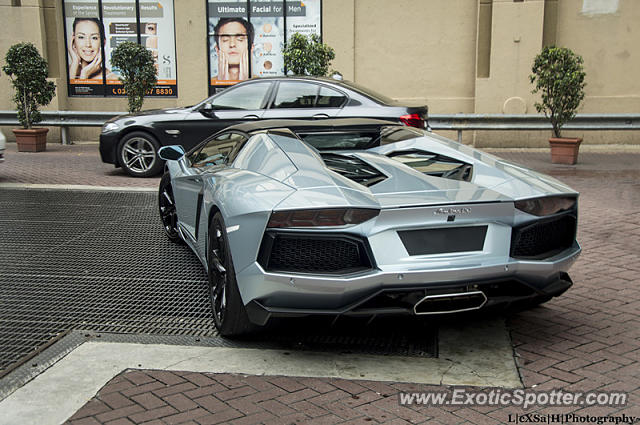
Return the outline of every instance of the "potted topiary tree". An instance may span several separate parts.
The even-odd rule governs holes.
[[[296,75],[326,76],[328,72],[330,63],[335,57],[335,52],[331,47],[321,42],[320,36],[316,34],[312,34],[308,37],[299,33],[294,33],[283,50],[283,55],[286,69]]]
[[[538,112],[543,112],[550,122],[553,128],[553,136],[549,140],[551,151],[552,163],[568,164],[572,165],[577,162],[579,148],[582,138],[562,138],[561,133],[561,127],[575,117],[577,109],[584,98],[585,76],[582,57],[574,53],[568,48],[549,46],[543,49],[535,58],[530,79],[535,86],[531,93],[541,93],[541,102],[536,102],[535,106]]]
[[[139,44],[131,42],[123,42],[116,47],[112,53],[111,62],[112,66],[121,74],[120,79],[123,83],[123,87],[128,98],[128,109],[131,114],[140,111],[144,101],[144,96],[151,91],[156,84],[157,80],[157,71],[155,67],[152,52]]]
[[[49,104],[55,95],[55,84],[47,80],[48,72],[47,62],[40,54],[37,49],[32,43],[25,42],[12,45],[5,56],[6,65],[1,68],[10,78],[15,91],[13,99],[16,105],[18,119],[23,129],[13,129],[18,146],[18,151],[36,152],[46,150],[46,136],[49,128],[33,128],[32,125],[41,121],[41,115],[38,108]]]

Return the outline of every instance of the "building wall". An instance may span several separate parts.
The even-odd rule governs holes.
[[[337,51],[333,67],[342,72],[345,77],[400,100],[429,106],[431,113],[536,113],[528,77],[533,59],[544,45],[554,44],[568,47],[584,57],[587,76],[586,97],[580,112],[591,113],[640,113],[640,82],[635,75],[640,67],[640,56],[635,53],[640,36],[636,23],[640,20],[640,1],[634,0],[361,0],[323,0],[323,39]],[[59,86],[57,96],[47,109],[118,111],[126,110],[126,100],[119,98],[67,98],[65,53],[61,4],[60,0],[0,0],[0,64],[9,45],[19,41],[32,41],[50,62],[50,78]],[[145,102],[145,109],[193,104],[207,96],[206,0],[175,0],[175,18],[179,97],[168,99],[149,98]],[[466,132],[463,141],[480,146],[546,146],[547,132]],[[585,143],[638,143],[635,132],[592,132],[567,134],[585,136]],[[0,77],[0,110],[13,109],[10,84],[6,77]],[[72,129],[72,140],[97,140],[98,129]],[[59,140],[59,131],[53,130],[50,140]],[[3,131],[11,138],[10,129]]]

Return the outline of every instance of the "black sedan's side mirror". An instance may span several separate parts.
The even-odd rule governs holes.
[[[212,117],[214,114],[214,106],[210,103],[205,103],[201,108],[200,106],[199,112],[203,115],[207,117]]]
[[[158,154],[159,157],[164,160],[180,160],[184,156],[185,152],[181,145],[171,145],[170,146],[166,146],[159,149]]]

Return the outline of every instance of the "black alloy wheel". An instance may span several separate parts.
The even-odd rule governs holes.
[[[253,330],[254,326],[249,320],[238,289],[226,232],[226,228],[221,213],[217,212],[211,221],[209,228],[207,255],[210,299],[216,328],[222,336],[229,337],[245,334]]]
[[[182,240],[179,234],[177,224],[177,213],[171,182],[170,174],[167,172],[162,177],[159,185],[158,202],[159,212],[165,234],[171,242],[182,243]]]
[[[124,136],[118,147],[119,162],[122,168],[130,175],[134,177],[148,177],[158,175],[162,170],[164,165],[162,160],[158,156],[158,152],[160,145],[156,139],[152,135],[145,132],[137,131],[128,134]]]

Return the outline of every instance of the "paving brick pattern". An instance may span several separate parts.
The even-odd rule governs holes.
[[[99,146],[97,142],[71,145],[64,145],[56,143],[47,143],[47,151],[34,153],[17,152],[17,145],[13,143],[7,143],[4,162],[0,166],[0,183],[54,184],[108,186],[115,187],[157,187],[159,183],[159,177],[151,178],[132,178],[121,169],[102,162],[99,153]]]
[[[600,416],[615,415],[640,416],[640,200],[640,153],[582,153],[577,166],[557,166],[549,163],[548,152],[498,151],[498,155],[557,177],[581,192],[578,239],[585,250],[570,272],[575,284],[570,291],[538,308],[513,315],[508,321],[521,374],[526,387],[541,390],[561,388],[566,391],[623,391],[629,394],[628,406],[535,407],[525,413],[566,414]],[[400,406],[397,395],[401,391],[453,390],[436,386],[313,378],[247,376],[241,375],[129,370],[112,379],[96,396],[68,420],[67,424],[210,424],[221,423],[244,424],[267,423],[282,424],[385,423],[394,424],[417,423],[506,423],[523,412],[522,407],[454,406]],[[21,154],[9,143],[7,161],[0,166],[0,183],[6,182],[148,186],[157,186],[157,179],[132,179],[100,162],[96,145],[51,146],[47,154]]]

